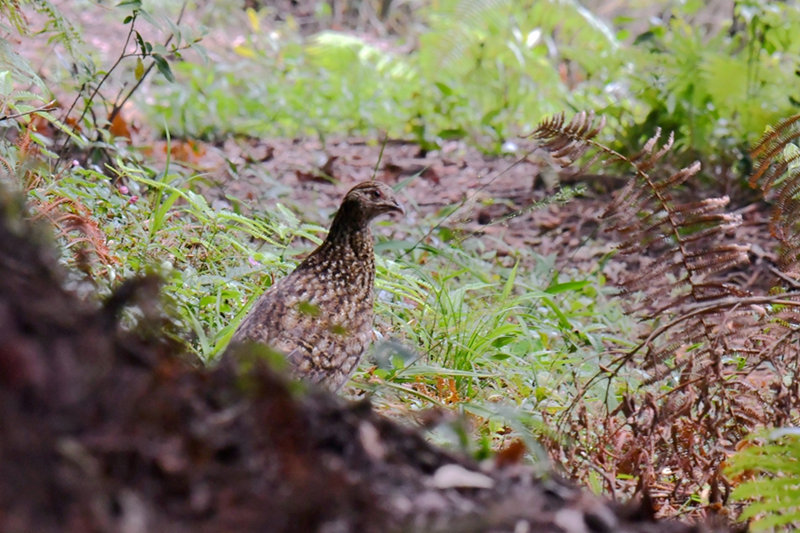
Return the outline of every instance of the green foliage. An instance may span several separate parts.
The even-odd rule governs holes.
[[[253,216],[243,215],[238,206],[213,206],[194,190],[200,177],[166,169],[161,172],[117,160],[117,187],[93,170],[76,168],[57,179],[43,181],[33,193],[39,212],[48,212],[56,205],[69,205],[68,212],[82,219],[83,227],[90,226],[98,230],[81,253],[70,253],[64,257],[73,266],[88,254],[91,258],[90,278],[102,294],[107,294],[118,281],[147,270],[155,270],[166,279],[165,291],[174,309],[178,332],[188,333],[192,340],[190,346],[204,361],[213,358],[226,344],[238,321],[245,312],[247,299],[263,287],[265,281],[290,269],[293,261],[286,259],[285,245],[298,237],[318,241],[319,226],[301,223],[286,207],[278,206],[271,212]],[[81,248],[86,239],[79,233],[65,231],[60,239],[66,250]]]
[[[61,44],[70,56],[72,63],[69,72],[54,66],[50,78],[56,80],[62,75],[69,83],[68,94],[74,94],[74,100],[64,109],[58,110],[52,93],[27,60],[4,39],[0,39],[0,119],[0,132],[6,140],[18,138],[18,147],[2,142],[0,156],[7,172],[4,177],[24,174],[21,164],[31,167],[44,163],[27,157],[31,142],[43,154],[55,161],[55,168],[63,162],[70,146],[87,153],[86,159],[99,167],[110,164],[118,147],[111,127],[123,107],[154,67],[167,79],[174,80],[166,56],[179,59],[183,50],[190,48],[202,52],[195,37],[186,38],[191,32],[170,20],[167,16],[154,14],[144,8],[140,0],[122,1],[117,6],[124,14],[123,25],[127,26],[127,33],[116,61],[111,66],[98,64],[76,30],[49,1],[0,2],[0,12],[6,16],[11,25],[0,24],[8,32],[15,30],[25,37],[29,37],[30,30],[23,8],[30,6],[44,15],[43,33],[49,35],[49,41]],[[143,38],[136,25],[141,20],[168,35],[164,44],[153,43]],[[39,130],[45,122],[62,133],[59,144],[53,143],[56,139]],[[125,72],[117,67],[131,63],[133,68]],[[135,42],[136,50],[131,52],[128,46]],[[44,59],[46,64],[56,54]],[[45,120],[35,123],[35,116]],[[112,92],[117,93],[113,98],[106,96]]]
[[[409,138],[432,150],[448,139],[464,137],[487,152],[500,153],[504,141],[528,132],[543,117],[571,107],[601,110],[628,150],[639,146],[659,127],[676,133],[676,150],[708,155],[713,161],[738,161],[767,124],[792,112],[798,101],[784,89],[794,85],[800,52],[800,6],[755,0],[736,2],[735,18],[717,26],[712,34],[693,21],[701,4],[688,1],[662,20],[655,17],[649,28],[627,45],[623,40],[631,31],[624,26],[635,21],[620,19],[619,34],[576,1],[518,2],[507,0],[445,0],[421,10],[425,31],[405,37],[416,46],[402,55],[403,41],[395,48],[343,33],[324,31],[307,38],[300,35],[292,18],[268,32],[260,23],[271,11],[249,12],[250,31],[243,42],[232,43],[234,54],[217,64],[181,64],[175,73],[182,86],[162,86],[155,111],[179,135],[211,137],[230,132],[259,136],[283,136],[349,134]]]
[[[481,258],[453,241],[436,247],[428,245],[416,250],[399,271],[403,285],[416,288],[413,297],[394,298],[392,304],[379,301],[378,318],[403,344],[378,345],[375,356],[380,367],[373,373],[382,380],[381,385],[359,384],[372,390],[376,402],[393,405],[399,390],[403,402],[418,403],[420,407],[439,404],[450,404],[460,412],[473,415],[480,420],[478,431],[490,442],[510,430],[512,435],[527,438],[532,434],[550,434],[544,420],[564,409],[573,397],[577,378],[586,379],[594,373],[607,344],[629,327],[618,302],[608,300],[602,278],[593,274],[571,279],[569,273],[558,273],[553,259],[522,253],[512,265],[504,265],[491,255]]]
[[[754,531],[770,530],[780,526],[800,527],[800,434],[796,428],[777,430],[750,438],[748,445],[742,448],[730,459],[726,474],[730,477],[745,480],[737,485],[731,496],[736,501],[749,503],[739,518],[743,520],[753,520],[750,527]]]
[[[11,94],[11,90],[15,84],[30,83],[45,94],[49,93],[44,83],[31,67],[30,63],[17,53],[6,40],[0,39],[0,67],[6,73],[2,82],[2,96],[7,97]],[[25,98],[34,100],[40,99],[41,95],[25,92]],[[16,110],[16,101],[4,101],[3,104],[11,109]],[[21,91],[18,95],[24,95]]]
[[[162,75],[147,94],[151,125],[174,135],[213,138],[230,133],[291,136],[350,134],[412,138],[425,149],[439,148],[447,139],[466,138],[488,152],[500,152],[505,141],[527,131],[544,115],[573,106],[605,109],[622,142],[637,147],[658,125],[677,132],[676,143],[685,151],[705,153],[709,162],[729,162],[769,122],[795,104],[785,89],[793,86],[800,48],[800,14],[793,3],[736,2],[736,18],[709,36],[690,22],[698,2],[687,2],[668,22],[656,23],[629,45],[622,26],[619,35],[575,1],[441,0],[420,11],[425,31],[386,43],[328,30],[304,37],[291,17],[265,27],[269,11],[229,14],[249,23],[220,61],[195,62],[186,49],[202,52],[189,29],[175,23],[154,2],[121,1],[114,14],[122,24],[118,59],[109,66],[87,53],[54,10],[50,28],[76,45],[76,72],[61,72],[65,93],[76,96],[72,117],[80,129],[73,131],[45,109],[51,90],[17,51],[0,39],[0,101],[2,112],[14,118],[1,124],[18,135],[0,138],[0,174],[27,190],[35,214],[53,222],[73,286],[108,294],[121,279],[151,269],[161,274],[178,337],[205,362],[218,356],[256,295],[295,266],[297,258],[322,238],[324,217],[303,221],[292,206],[277,205],[266,211],[231,197],[208,201],[206,177],[170,162],[158,162],[124,148],[106,128],[152,70]],[[626,409],[648,410],[655,402],[626,403],[637,389],[665,397],[643,365],[619,366],[621,347],[631,349],[634,327],[617,300],[609,300],[602,275],[557,270],[554,259],[523,250],[509,262],[454,238],[454,229],[445,228],[419,246],[378,239],[376,328],[398,339],[376,344],[377,370],[366,360],[355,384],[374,393],[376,402],[414,410],[444,404],[479,421],[474,453],[485,454],[499,434],[549,434],[556,418],[581,398],[569,436],[590,451],[576,462],[603,456],[624,460],[615,440],[598,442],[595,436],[620,434],[611,417],[592,417],[604,410],[631,424]],[[69,167],[52,140],[29,128],[34,113],[70,136],[79,158]],[[778,460],[762,471],[794,476],[796,451],[769,450]],[[11,28],[27,31],[15,2],[0,1]],[[771,495],[788,488],[775,505],[794,507],[794,477],[781,488],[764,488]],[[433,216],[401,230],[410,233],[442,222]],[[165,32],[161,42],[145,38],[141,25]],[[775,509],[764,499],[752,515]],[[745,483],[736,495],[749,498],[755,494]],[[667,363],[673,364],[674,346],[666,346]],[[265,188],[277,188],[278,182],[265,175]],[[53,7],[46,1],[29,3],[49,11]],[[616,480],[633,475],[619,469]],[[613,373],[605,383],[595,377]]]
[[[676,16],[652,25],[646,32],[638,36],[629,52],[635,65],[631,79],[631,90],[644,105],[641,115],[633,115],[627,136],[632,146],[637,146],[658,127],[676,133],[676,148],[708,156],[712,161],[741,159],[767,125],[791,113],[798,103],[786,88],[796,84],[800,41],[797,30],[800,26],[800,9],[796,4],[749,0],[735,3],[735,19],[723,22],[710,36],[707,28],[693,23],[692,17],[699,6],[690,2]]]
[[[228,62],[207,66],[185,62],[176,67],[176,75],[185,86],[164,87],[155,109],[177,135],[212,137],[220,133],[233,132],[255,136],[264,135],[292,136],[338,132],[363,132],[368,125],[373,128],[384,128],[400,134],[391,95],[413,90],[414,75],[401,60],[382,53],[357,38],[330,32],[319,34],[306,46],[291,38],[284,39],[256,29],[246,43],[235,47],[237,57]]]
[[[292,19],[275,31],[264,31],[259,14],[249,11],[250,34],[233,48],[236,56],[211,65],[183,64],[175,72],[184,86],[163,86],[154,111],[165,118],[171,130],[181,135],[210,137],[224,132],[281,136],[346,134],[373,135],[377,130],[394,137],[411,137],[426,148],[436,148],[444,139],[469,137],[487,151],[499,151],[504,140],[525,132],[544,115],[564,108],[566,88],[559,75],[559,64],[572,60],[592,76],[613,69],[619,60],[614,56],[618,46],[609,29],[576,3],[552,2],[441,2],[425,11],[429,29],[421,35],[419,48],[405,56],[385,46],[379,47],[360,37],[325,30],[305,40],[294,29]],[[585,104],[590,97],[582,98],[580,86],[569,100]],[[553,34],[560,34],[558,45]]]
[[[34,110],[47,108],[45,104],[53,99],[51,91],[33,68],[28,60],[19,53],[10,42],[0,37],[0,114],[22,116],[32,113]],[[0,0],[0,29],[7,34],[17,33],[26,37],[31,33],[22,10],[24,6],[30,5],[47,16],[44,31],[51,33],[51,40],[61,42],[71,51],[80,38],[72,27],[49,1],[45,0],[39,2]],[[4,124],[0,123],[0,127],[16,127],[16,122],[10,122]],[[3,16],[9,24],[3,21]]]
[[[616,69],[620,59],[616,54],[619,44],[607,25],[576,2],[516,2],[508,0],[449,0],[435,3],[426,12],[429,29],[421,35],[419,52],[414,58],[428,87],[424,97],[417,101],[417,120],[414,127],[431,130],[442,120],[447,126],[447,136],[470,138],[485,149],[498,152],[504,139],[529,131],[542,117],[561,111],[569,102],[585,108],[595,91],[589,83],[576,82],[572,87],[562,72],[569,67],[575,69],[588,79]],[[434,129],[421,137],[435,139],[444,135]]]
[[[68,51],[72,53],[75,45],[79,43],[81,39],[79,34],[76,30],[64,17],[55,5],[48,0],[0,0],[0,13],[10,25],[0,19],[0,29],[7,33],[11,32],[12,28],[22,35],[30,35],[30,30],[27,19],[23,13],[23,9],[30,6],[38,12],[45,15],[44,26],[41,31],[50,34],[50,40],[59,42],[65,45]]]

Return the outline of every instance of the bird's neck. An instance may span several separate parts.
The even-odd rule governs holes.
[[[320,252],[325,251],[326,253],[347,255],[350,259],[363,264],[374,265],[374,250],[372,233],[368,225],[357,227],[343,228],[333,224],[324,243],[320,247]]]
[[[327,237],[322,247],[332,248],[338,248],[348,253],[354,253],[356,260],[374,262],[373,239],[369,224],[369,219],[357,203],[344,203],[337,212],[332,223]]]
[[[350,219],[341,219],[337,217],[331,227],[326,239],[303,263],[299,268],[303,270],[309,269],[315,271],[334,272],[341,277],[341,282],[348,285],[371,288],[374,281],[375,267],[373,237],[368,224],[358,225],[348,224]]]

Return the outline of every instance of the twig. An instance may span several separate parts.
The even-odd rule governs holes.
[[[791,278],[781,271],[773,266],[770,266],[769,269],[772,273],[790,285],[793,289],[800,289],[800,283],[798,280]]]
[[[0,121],[10,120],[22,117],[27,115],[34,114],[40,112],[48,112],[52,111],[56,109],[55,105],[56,101],[54,100],[37,108],[29,111],[8,115],[0,116]]]
[[[132,96],[147,77],[156,64],[154,60],[147,68],[142,75],[121,101],[115,103],[109,116],[109,122],[113,122],[113,121],[119,113],[124,105]],[[176,20],[176,24],[180,24],[184,15],[188,0],[184,0],[178,17]],[[169,35],[163,46],[167,47],[174,37],[174,33]]]
[[[736,306],[766,304],[783,305],[789,307],[800,307],[800,301],[782,299],[787,296],[798,295],[796,294],[780,294],[776,295],[771,295],[747,297],[731,297],[722,299],[708,305],[699,303],[688,306],[689,311],[666,324],[655,329],[647,338],[647,339],[635,347],[629,354],[631,356],[650,343],[667,330],[682,322],[699,315]]]
[[[383,143],[381,143],[381,147],[373,172],[371,179],[375,179],[381,163],[388,140],[388,136],[384,135]]]
[[[135,25],[137,18],[137,14],[134,10],[130,23],[130,27],[121,54],[101,79],[92,92],[80,116],[76,122],[76,125],[80,123],[87,114],[100,90],[112,73],[120,64],[125,58],[141,55],[138,53],[133,54],[125,52],[135,32]],[[155,65],[154,60],[147,68],[135,85],[131,89],[120,102],[115,103],[108,117],[109,122],[113,122],[123,106],[137,89],[152,70]],[[63,153],[69,140],[65,138],[58,152],[60,156],[55,165],[56,170],[63,160]],[[83,92],[83,86],[69,108],[65,116],[65,121],[77,104]],[[179,25],[184,15],[189,0],[184,0],[178,17],[176,21]],[[165,41],[164,46],[168,46],[175,34],[171,33]]]
[[[710,304],[699,303],[689,306],[690,311],[655,329],[647,338],[632,349],[622,354],[603,367],[587,380],[570,403],[562,412],[558,420],[559,427],[565,423],[568,415],[592,387],[596,383],[604,378],[610,380],[618,375],[620,371],[631,359],[638,352],[668,330],[677,325],[696,316],[719,310],[746,305],[756,305],[763,304],[784,305],[790,307],[800,307],[800,301],[783,299],[789,296],[800,295],[796,293],[747,297],[732,297],[723,299]],[[606,392],[607,396],[609,392],[607,388]]]
[[[135,31],[136,14],[130,23],[130,28],[120,55],[109,69],[97,84],[89,97],[87,104],[76,122],[77,125],[82,121],[92,104],[100,89],[108,79],[112,73],[119,65],[123,59],[127,57],[126,50]],[[75,104],[80,98],[80,92],[71,106],[70,110],[74,108]],[[67,141],[66,139],[60,150],[63,150]]]
[[[94,100],[100,89],[110,76],[111,74],[119,65],[126,56],[126,50],[135,31],[136,13],[134,12],[133,18],[130,23],[130,28],[120,55],[95,87],[88,99],[81,114],[75,123],[73,131],[77,128],[91,107]],[[54,166],[57,170],[64,158],[64,153],[70,137],[66,136],[63,141],[58,151],[59,156]],[[65,123],[70,114],[77,104],[81,97],[85,84],[78,93],[64,116]]]

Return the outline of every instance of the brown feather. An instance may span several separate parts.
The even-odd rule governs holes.
[[[375,269],[373,239],[369,224],[378,214],[403,211],[391,188],[379,182],[362,182],[347,193],[334,219],[327,237],[291,274],[280,280],[262,294],[233,336],[232,343],[255,342],[264,343],[285,354],[295,375],[307,381],[320,384],[332,390],[341,388],[355,369],[370,343],[372,332]]]

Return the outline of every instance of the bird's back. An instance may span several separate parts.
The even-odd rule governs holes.
[[[235,333],[232,342],[258,342],[266,344],[285,354],[297,376],[335,390],[342,386],[354,370],[371,340],[374,296],[374,260],[371,236],[367,232],[356,245],[326,242],[316,250],[288,276],[280,280],[260,297]]]

